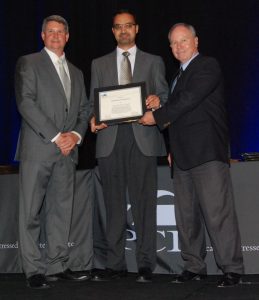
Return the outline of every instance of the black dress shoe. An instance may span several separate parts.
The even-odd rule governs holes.
[[[217,286],[220,287],[232,287],[238,285],[240,282],[241,284],[241,275],[236,273],[230,272],[228,273],[224,273],[223,278],[219,281]]]
[[[33,289],[47,289],[51,287],[48,283],[45,276],[42,274],[35,274],[37,275],[32,275],[32,276],[27,278],[27,286]]]
[[[104,270],[94,271],[92,273],[91,281],[97,281],[95,282],[104,281],[109,281],[113,280],[120,279],[127,276],[127,270],[115,270],[107,268],[107,269]]]
[[[66,281],[83,281],[91,279],[86,274],[82,274],[75,272],[74,272],[69,269],[68,269],[63,272],[59,273],[58,273],[51,275],[47,276],[47,281],[68,280]]]
[[[152,272],[150,268],[140,268],[138,274],[137,279],[136,277],[136,282],[141,283],[148,283],[152,282]]]
[[[87,277],[86,278],[85,280],[90,280],[92,278],[92,274],[90,270],[83,270],[81,271],[74,271],[74,274],[79,275]]]
[[[171,281],[174,283],[182,283],[190,281],[198,281],[206,278],[208,276],[204,274],[199,274],[191,272],[187,270],[185,270],[181,275],[177,276],[175,280]]]

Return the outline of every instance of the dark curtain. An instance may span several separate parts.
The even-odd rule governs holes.
[[[11,0],[0,2],[0,26],[1,30],[0,53],[0,164],[12,164],[19,130],[20,117],[16,110],[13,82],[15,63],[19,56],[38,51],[43,47],[40,36],[42,19],[50,14],[60,14],[66,18],[70,26],[70,40],[66,49],[66,56],[84,72],[87,91],[89,91],[91,59],[105,54],[113,50],[115,45],[111,31],[112,17],[115,10],[122,8],[128,8],[136,12],[140,30],[137,40],[138,48],[162,56],[165,62],[168,82],[177,67],[177,63],[172,57],[167,38],[168,29],[175,23],[182,21],[190,23],[196,28],[199,39],[199,49],[201,53],[213,56],[219,60],[225,76],[226,92],[230,120],[231,142],[232,157],[238,158],[241,152],[259,151],[259,95],[258,88],[259,70],[258,53],[259,47],[258,30],[259,26],[258,5],[258,0],[236,1],[224,0],[213,1],[191,0],[174,0],[168,1],[132,0],[128,1],[102,0],[89,1],[83,0],[65,1],[42,1],[38,0],[18,1]],[[94,166],[94,136],[88,131],[86,138],[86,142],[80,150],[80,168],[88,168]]]

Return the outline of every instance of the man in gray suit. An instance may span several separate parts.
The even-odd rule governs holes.
[[[106,216],[107,260],[105,272],[95,275],[92,280],[108,280],[123,277],[127,272],[125,258],[126,226],[127,211],[126,192],[128,190],[137,238],[136,247],[136,257],[139,274],[136,282],[150,282],[156,262],[156,207],[157,185],[157,156],[162,156],[166,154],[163,137],[156,126],[144,126],[137,123],[127,123],[109,126],[105,124],[96,124],[95,116],[91,120],[91,131],[97,133],[96,155],[103,187],[103,191],[106,208]],[[135,40],[139,27],[133,14],[125,10],[117,12],[113,19],[113,26],[112,31],[117,41],[117,49],[111,53],[92,61],[91,88],[91,104],[94,100],[94,89],[98,88],[123,84],[120,79],[122,74],[121,66],[125,53],[128,55],[133,83],[145,82],[148,96],[146,100],[146,108],[155,110],[165,103],[167,98],[168,88],[165,78],[165,70],[163,62],[160,57],[143,52],[136,47]]]
[[[18,109],[22,117],[22,121],[16,157],[20,161],[19,182],[20,189],[19,194],[19,243],[21,255],[22,268],[26,275],[28,286],[32,288],[50,288],[46,276],[50,274],[49,280],[63,279],[68,280],[85,280],[86,276],[76,275],[65,266],[68,259],[68,240],[70,228],[73,202],[75,167],[77,160],[77,145],[81,143],[87,127],[87,122],[89,115],[89,108],[85,90],[84,81],[82,72],[66,60],[63,50],[69,38],[68,25],[65,19],[59,16],[54,15],[44,19],[41,36],[46,47],[39,52],[19,58],[16,69],[15,78],[16,97]],[[40,233],[40,213],[45,208],[44,214],[46,238],[46,256],[44,262],[38,245]]]

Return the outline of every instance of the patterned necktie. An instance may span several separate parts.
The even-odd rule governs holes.
[[[130,53],[126,51],[121,54],[124,56],[121,63],[120,78],[119,83],[120,81],[120,85],[128,84],[132,82],[132,77],[131,66],[129,58]]]
[[[171,93],[172,93],[177,83],[177,82],[181,76],[183,72],[183,70],[181,66],[180,68],[177,75],[174,80],[171,88]]]
[[[70,106],[71,88],[71,83],[67,73],[66,73],[63,62],[64,62],[64,60],[60,58],[59,58],[58,62],[59,68],[60,77],[65,93],[67,99],[68,107]]]

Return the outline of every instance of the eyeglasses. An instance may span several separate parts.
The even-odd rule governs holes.
[[[132,29],[133,26],[137,26],[136,25],[135,23],[127,23],[125,24],[114,24],[113,27],[115,30],[120,30],[124,29],[129,30],[127,29]]]

